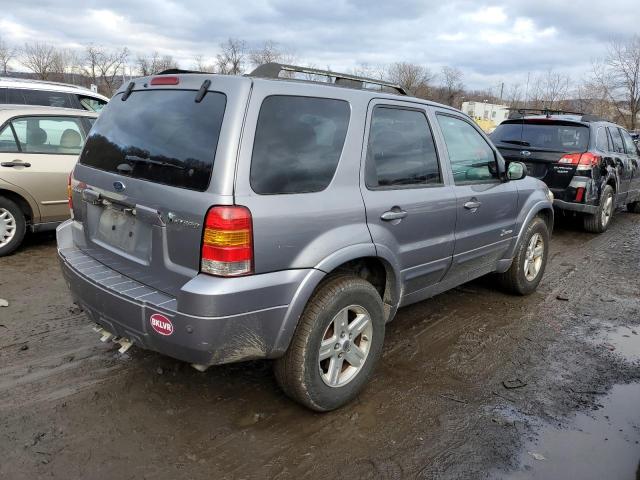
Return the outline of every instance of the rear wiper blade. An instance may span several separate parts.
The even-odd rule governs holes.
[[[134,155],[126,155],[124,158],[127,162],[152,164],[167,167],[175,168],[180,170],[184,170],[185,168],[184,166],[176,165],[166,161],[154,160],[149,158],[145,158]]]
[[[518,145],[525,146],[530,146],[530,143],[525,141],[515,140],[498,140],[502,143],[505,143]]]

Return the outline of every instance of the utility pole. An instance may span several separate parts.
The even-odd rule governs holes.
[[[501,82],[500,95],[500,103],[502,104],[504,88],[504,82]]]

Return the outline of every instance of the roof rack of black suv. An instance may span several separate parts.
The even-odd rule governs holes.
[[[543,115],[549,118],[553,115],[573,115],[578,116],[580,121],[587,122],[606,121],[604,118],[590,114],[585,114],[581,112],[577,112],[558,109],[541,108],[510,108],[508,119],[519,119],[527,117],[525,116]]]
[[[407,95],[407,91],[402,86],[382,80],[363,77],[347,74],[317,69],[277,63],[271,63],[260,65],[248,75],[253,77],[274,78],[282,78],[279,73],[284,72],[296,73],[313,76],[317,75],[326,77],[330,80],[333,79],[333,84],[346,87],[360,89],[365,89],[366,84],[376,85],[394,90],[401,95]]]
[[[509,108],[510,112],[508,119],[517,119],[522,118],[529,115],[543,115],[547,116],[556,115],[577,115],[581,116],[584,114],[581,112],[567,111],[566,110],[545,108]]]

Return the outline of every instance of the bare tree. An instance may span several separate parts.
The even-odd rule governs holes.
[[[442,69],[442,89],[445,103],[451,106],[455,106],[458,98],[464,90],[464,85],[462,80],[463,74],[458,68],[454,67],[444,66]]]
[[[199,54],[194,57],[193,69],[197,71],[204,72],[215,72],[215,65],[212,63],[207,62],[207,61],[203,55]]]
[[[53,61],[51,67],[51,72],[50,79],[58,81],[74,82],[75,76],[73,75],[79,72],[79,64],[80,62],[76,51],[68,49],[54,49]]]
[[[279,44],[267,39],[261,47],[253,50],[249,54],[249,62],[252,67],[255,68],[266,63],[270,63],[274,62],[286,64],[291,64],[295,63],[295,55],[282,49]]]
[[[594,63],[593,74],[593,80],[605,93],[615,108],[620,118],[623,119],[629,129],[633,130],[637,128],[639,121],[638,117],[640,112],[640,36],[636,35],[626,42],[615,41],[610,44],[608,54],[603,63]]]
[[[386,70],[386,76],[388,80],[401,86],[408,90],[413,95],[422,98],[428,98],[431,92],[431,87],[430,85],[434,78],[434,76],[428,68],[418,65],[405,62],[397,62],[390,65]]]
[[[570,81],[569,76],[553,71],[551,68],[542,79],[543,91],[543,99],[545,103],[544,107],[551,109],[560,107],[559,103],[566,99],[569,91]]]
[[[8,72],[9,68],[8,66],[12,59],[14,59],[17,53],[16,49],[10,46],[0,37],[0,68],[2,69],[2,73],[6,75]]]
[[[129,53],[128,48],[124,47],[122,49],[112,51],[102,50],[97,57],[97,62],[96,67],[103,85],[103,93],[110,97],[116,91],[119,84],[118,79],[118,75],[123,72]]]
[[[140,75],[145,76],[151,75],[166,70],[179,68],[177,61],[170,55],[165,55],[161,57],[158,52],[154,52],[151,56],[146,57],[138,56],[136,62]]]
[[[509,86],[507,90],[506,101],[507,99],[507,105],[511,108],[517,108],[522,107],[523,94],[522,93],[522,84],[516,83]]]
[[[217,72],[223,74],[237,75],[243,73],[247,55],[246,50],[246,43],[242,40],[229,38],[226,42],[220,45],[221,51],[216,57]]]
[[[54,47],[48,44],[40,42],[34,42],[32,43],[26,43],[20,54],[20,62],[27,68],[36,74],[37,77],[42,80],[48,80],[53,72],[56,61],[56,51]]]

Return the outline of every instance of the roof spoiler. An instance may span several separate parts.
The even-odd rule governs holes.
[[[259,66],[251,72],[248,76],[266,78],[280,78],[280,72],[288,72],[322,76],[333,79],[333,84],[356,89],[365,89],[365,84],[370,84],[382,86],[394,90],[401,95],[407,95],[407,91],[402,86],[386,81],[330,71],[271,62]],[[315,82],[319,84],[324,82]]]

